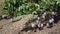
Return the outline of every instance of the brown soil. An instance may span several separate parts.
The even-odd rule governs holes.
[[[4,19],[0,21],[0,34],[18,34],[20,32],[22,34],[27,34],[27,32],[23,32],[23,33],[19,31],[24,27],[24,25],[27,21],[28,23],[28,20],[32,17],[31,13],[30,15],[26,15],[20,20],[16,22],[13,23],[9,20],[11,19],[6,20]],[[32,30],[30,34],[60,34],[60,21],[56,24],[54,24],[52,28],[50,28],[44,27],[44,29],[40,31],[39,32],[38,28],[36,32],[33,32]]]

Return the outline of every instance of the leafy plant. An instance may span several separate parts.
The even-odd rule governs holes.
[[[51,14],[52,11],[56,11],[57,7],[60,6],[58,1],[54,0],[6,0],[5,5],[5,7],[10,15],[12,14],[10,13],[14,13],[14,16],[17,16],[29,14],[33,13],[35,10],[37,13],[37,15],[42,15],[42,14],[45,10],[49,15],[49,11]]]
[[[2,16],[0,16],[0,21],[2,18]]]

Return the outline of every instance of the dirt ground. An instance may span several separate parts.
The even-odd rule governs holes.
[[[10,19],[6,20],[4,19],[0,21],[0,34],[18,34],[20,32],[22,34],[27,34],[27,32],[23,32],[23,33],[19,31],[24,27],[24,25],[28,20],[29,19],[33,16],[31,14],[29,15],[24,16],[21,20],[20,20],[16,22],[14,22],[12,23]],[[31,31],[31,33],[29,34],[60,34],[60,21],[56,24],[54,24],[52,28],[50,28],[44,27],[43,30],[39,31],[37,28],[36,32]]]
[[[11,22],[11,20],[1,20],[0,23],[0,34],[14,34],[12,33],[16,34],[18,32],[15,32],[21,30],[24,26],[24,25],[32,16],[30,13],[29,15],[25,15],[22,19],[16,22]]]
[[[52,28],[50,28],[44,27],[43,30],[39,31],[37,28],[36,32],[31,31],[30,34],[60,34],[60,21],[56,24],[54,24]],[[27,32],[23,32],[23,34],[27,34]]]

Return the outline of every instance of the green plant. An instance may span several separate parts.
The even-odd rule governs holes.
[[[12,14],[10,13],[14,12],[14,16],[18,16],[23,15],[30,14],[35,11],[37,12],[37,15],[42,15],[42,14],[45,10],[49,15],[49,11],[51,14],[52,11],[56,11],[57,7],[60,5],[58,1],[54,0],[38,0],[36,3],[36,0],[6,0],[5,4],[5,8],[6,8],[9,14]],[[38,1],[39,1],[39,2],[38,3]]]
[[[2,18],[2,16],[0,16],[0,21]]]

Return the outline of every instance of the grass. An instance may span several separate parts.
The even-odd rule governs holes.
[[[4,1],[6,0],[0,0],[0,20],[3,18],[1,16],[5,14],[8,15],[7,11],[3,9],[4,7]]]
[[[58,1],[60,4],[60,0],[55,0]]]
[[[8,15],[7,11],[3,9],[4,7],[4,1],[6,0],[0,0],[0,15],[7,14]]]

